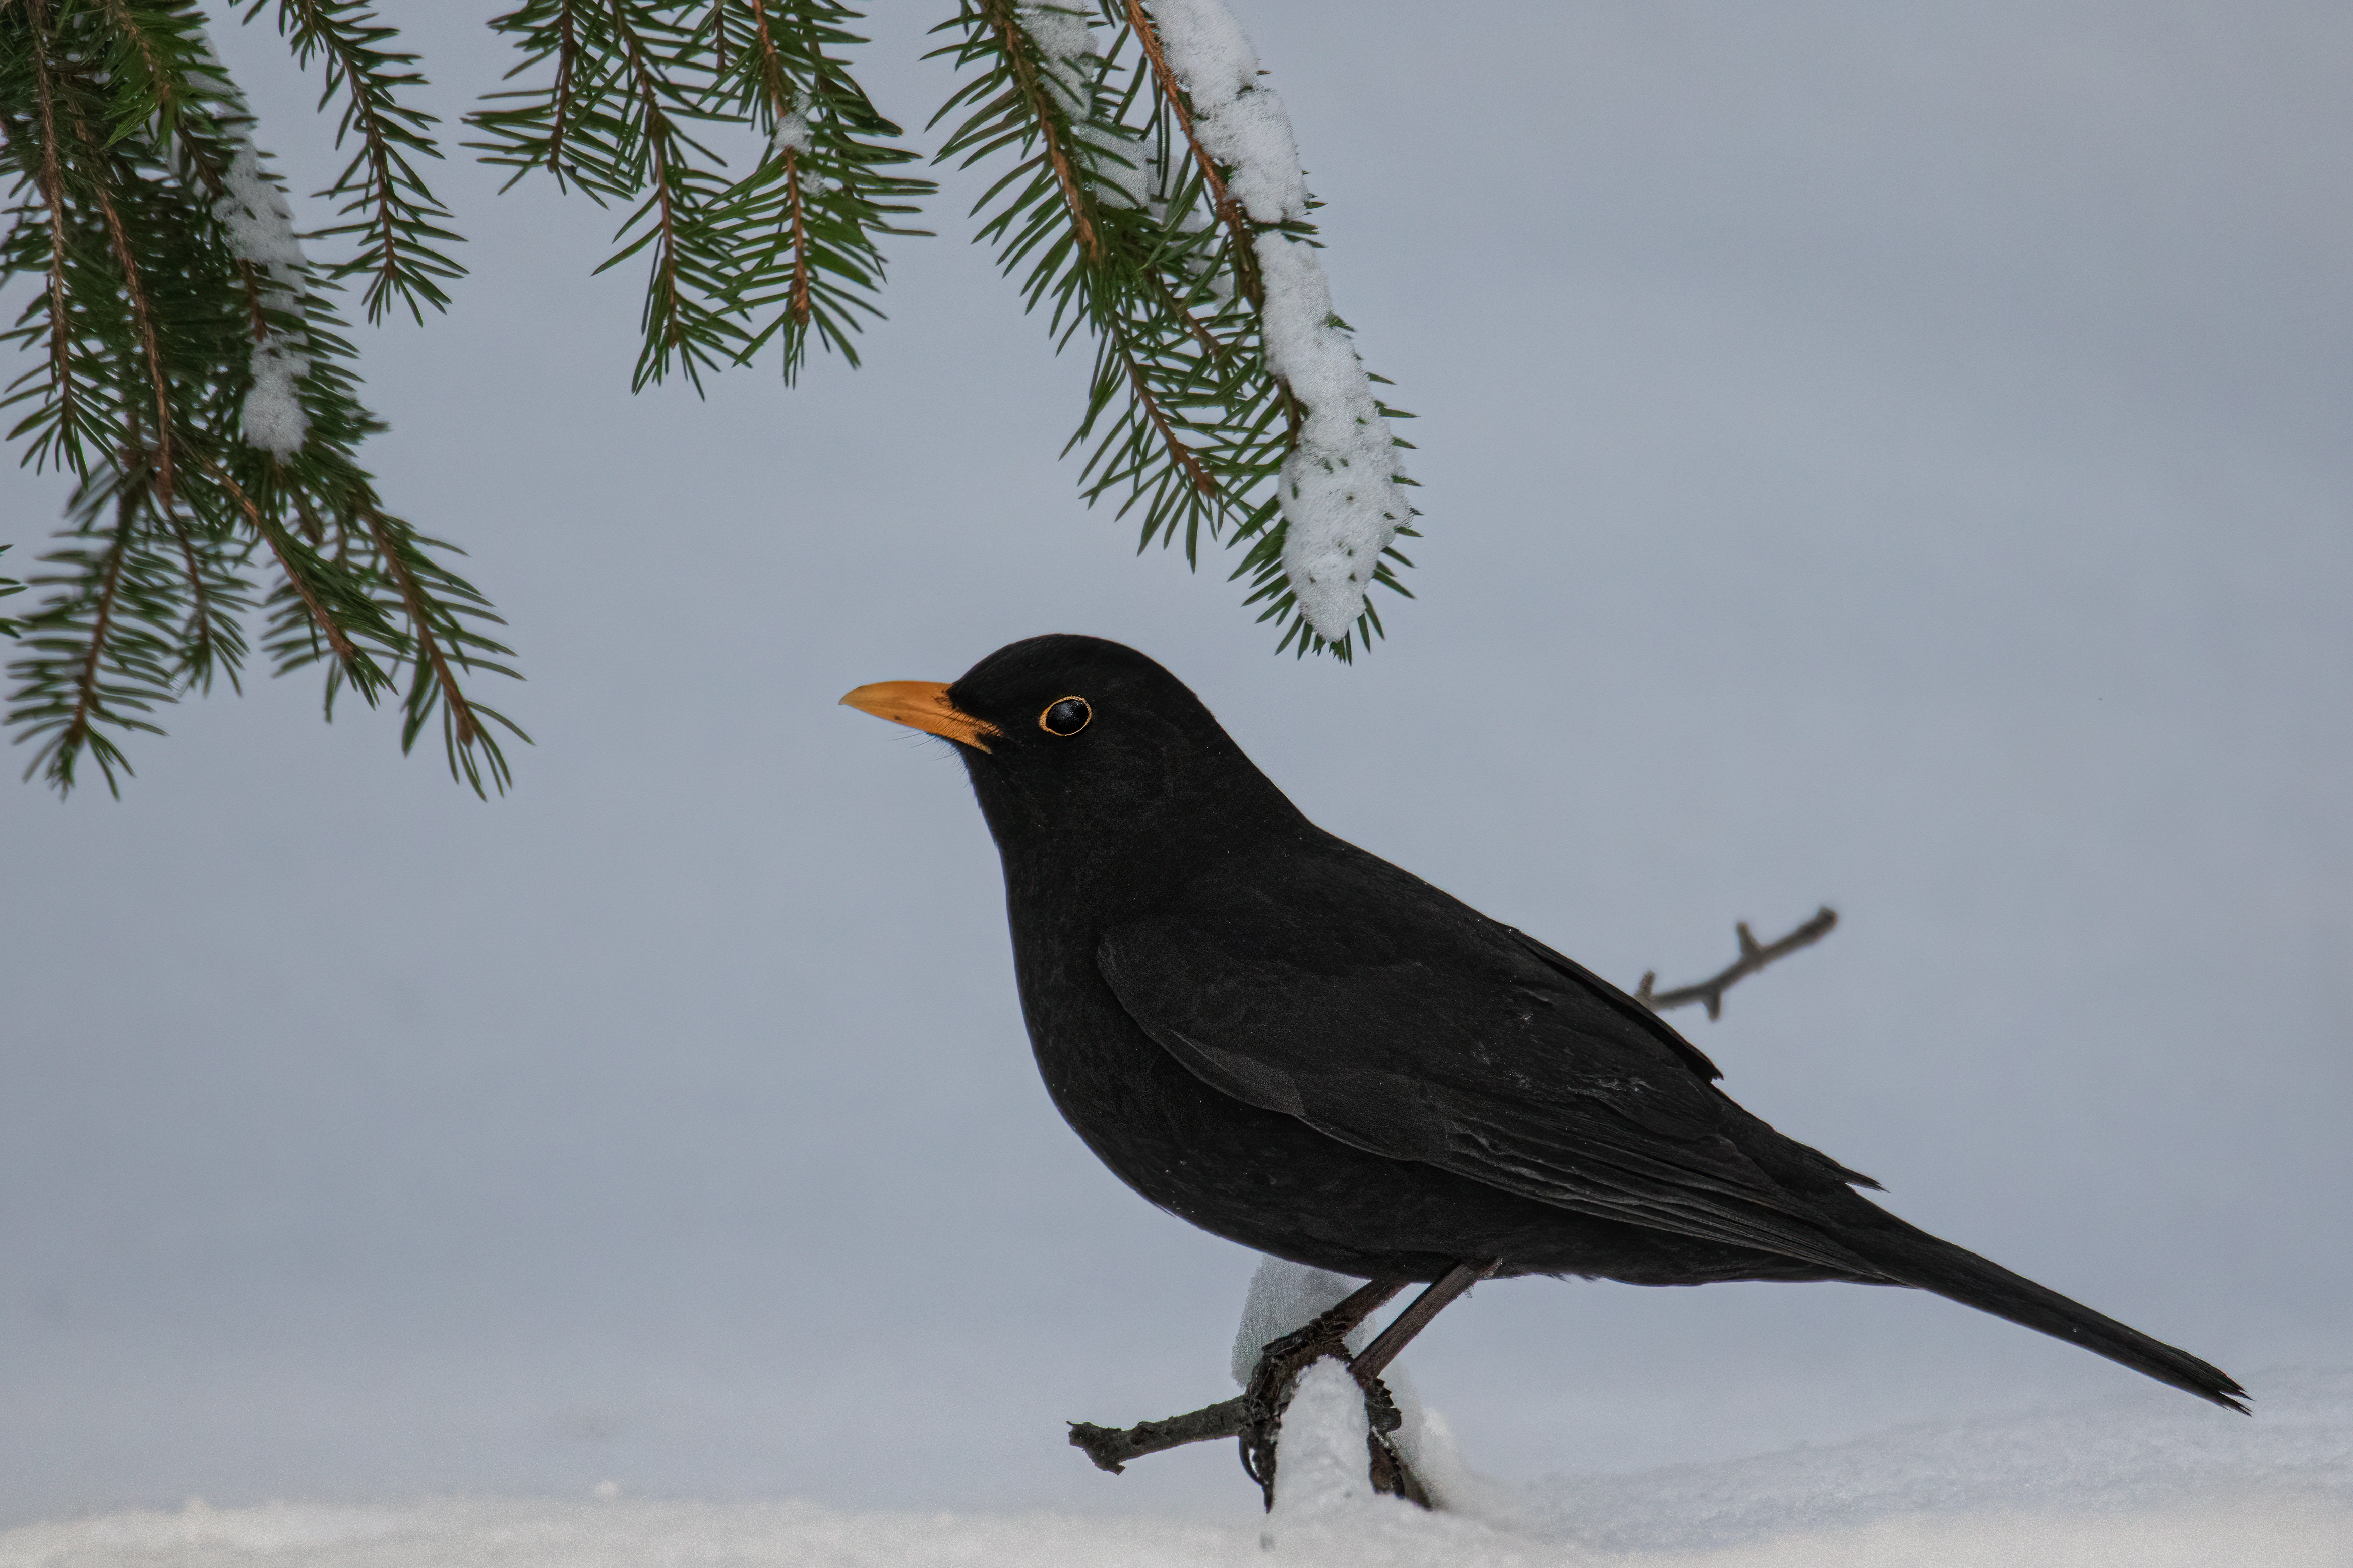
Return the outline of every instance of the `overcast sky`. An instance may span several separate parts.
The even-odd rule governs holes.
[[[590,1488],[903,1505],[1168,1509],[1240,1518],[1256,1503],[1225,1445],[1099,1475],[1062,1442],[1063,1420],[1156,1417],[1217,1398],[1251,1256],[1149,1208],[1098,1168],[1044,1100],[1013,997],[995,854],[947,747],[833,706],[861,681],[954,676],[1002,642],[1049,629],[1116,637],[1168,663],[1313,817],[1620,980],[1695,978],[1729,958],[1735,919],[1777,931],[1831,902],[1839,932],[1684,1025],[1752,1110],[1886,1184],[1896,1212],[2239,1373],[2262,1399],[2267,1368],[2352,1363],[2352,697],[2353,16],[2329,3],[1511,4],[1468,8],[1240,0],[1310,165],[1337,307],[1408,409],[1426,533],[1389,640],[1353,668],[1276,657],[1215,562],[1197,577],[1081,503],[1062,445],[1085,382],[965,236],[976,180],[950,174],[927,240],[902,240],[862,372],[819,360],[793,391],[767,368],[631,397],[638,273],[589,277],[613,217],[455,161],[437,172],[472,268],[446,319],[361,333],[369,400],[395,426],[367,450],[394,506],[469,552],[531,679],[501,703],[533,732],[511,797],[480,805],[352,702],[325,728],[308,676],[179,709],[121,801],[0,785],[0,1523],[105,1503]],[[1475,1467],[1508,1478],[1699,1459],[2135,1388],[2120,1368],[1926,1296],[1830,1285],[1665,1290],[1527,1279],[1480,1289],[1407,1358]],[[301,192],[338,166],[274,38],[218,29]],[[470,4],[397,8],[450,121],[503,69]],[[881,109],[918,129],[954,78],[915,59],[937,6],[887,8],[860,60]],[[34,553],[64,500],[55,478],[6,473],[0,536]]]

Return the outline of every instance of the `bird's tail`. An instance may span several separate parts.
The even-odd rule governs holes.
[[[2146,1375],[2245,1415],[2244,1388],[2218,1368],[2094,1311],[1989,1260],[1879,1212],[1888,1223],[1873,1226],[1865,1238],[1846,1231],[1841,1239],[1869,1258],[1894,1282],[1920,1289],[2080,1346]]]

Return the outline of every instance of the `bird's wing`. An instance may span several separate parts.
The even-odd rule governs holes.
[[[1805,1190],[1852,1175],[1746,1115],[1708,1083],[1714,1068],[1647,1010],[1565,959],[1383,862],[1320,865],[1276,887],[1261,875],[1199,881],[1177,905],[1113,927],[1099,941],[1097,966],[1125,1010],[1151,1037],[1208,1084],[1244,1102],[1297,1117],[1335,1139],[1385,1156],[1419,1162],[1564,1208],[1795,1258],[1869,1278],[1878,1271],[1834,1240]]]

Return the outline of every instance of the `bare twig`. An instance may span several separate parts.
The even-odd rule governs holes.
[[[1119,1474],[1129,1460],[1185,1445],[1239,1436],[1244,1426],[1246,1399],[1239,1395],[1195,1411],[1161,1420],[1141,1422],[1131,1427],[1115,1429],[1082,1422],[1071,1423],[1070,1442],[1083,1450],[1099,1469]]]
[[[1834,910],[1825,905],[1808,921],[1784,937],[1767,944],[1758,944],[1746,921],[1736,925],[1741,955],[1735,963],[1704,981],[1662,993],[1654,992],[1655,972],[1646,972],[1634,994],[1635,999],[1657,1012],[1704,1001],[1710,1020],[1720,1017],[1724,993],[1733,984],[1789,953],[1818,942],[1835,927],[1838,918]]]

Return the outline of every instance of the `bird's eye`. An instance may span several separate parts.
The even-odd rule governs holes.
[[[1049,705],[1041,713],[1039,721],[1040,728],[1051,734],[1065,738],[1075,735],[1086,727],[1092,717],[1091,706],[1084,699],[1077,696],[1065,696]]]

